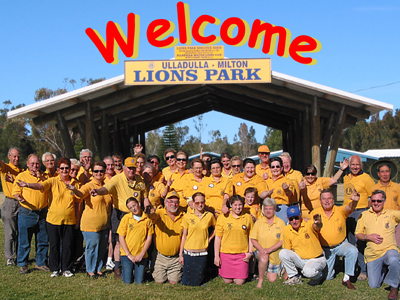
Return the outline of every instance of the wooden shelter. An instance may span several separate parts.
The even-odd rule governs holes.
[[[293,155],[293,168],[302,170],[306,164],[312,163],[321,171],[329,146],[331,150],[325,167],[325,176],[331,176],[341,135],[342,129],[383,110],[393,110],[393,105],[342,91],[272,71],[272,83],[240,84],[172,85],[130,86],[124,84],[123,75],[8,112],[8,118],[20,116],[33,119],[34,124],[56,124],[61,133],[66,150],[66,154],[71,157],[75,156],[74,149],[68,130],[77,131],[81,135],[85,148],[96,149],[102,157],[114,151],[121,151],[125,156],[130,154],[132,144],[139,142],[144,145],[146,132],[213,110],[281,130],[283,134],[283,149]]]

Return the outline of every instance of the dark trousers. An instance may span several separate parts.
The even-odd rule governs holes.
[[[67,270],[72,270],[73,259],[72,255],[73,251],[74,231],[74,225],[54,225],[46,222],[47,229],[50,247],[49,260],[49,267],[51,272],[57,271],[61,270],[63,272]]]

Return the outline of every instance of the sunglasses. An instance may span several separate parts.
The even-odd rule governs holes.
[[[232,165],[233,168],[237,168],[241,167],[241,165]]]
[[[281,166],[271,166],[270,168],[272,169],[277,168],[281,168]]]
[[[61,167],[58,169],[63,170],[68,170],[71,168],[67,167]]]
[[[259,152],[259,155],[268,155],[271,153],[267,152]]]
[[[175,155],[170,155],[172,156],[166,156],[166,160],[172,159],[175,158]]]
[[[147,161],[150,162],[152,164],[157,164],[159,162],[157,161]]]
[[[128,169],[132,171],[136,171],[136,167],[127,167]]]
[[[71,172],[79,172],[79,169],[71,169]]]
[[[372,203],[381,203],[385,200],[371,200]]]
[[[204,200],[203,202],[194,202],[195,205],[205,204]]]
[[[289,220],[289,221],[298,220],[301,218],[298,216],[292,216],[294,217],[290,217]]]
[[[93,173],[100,173],[98,172],[102,173],[105,173],[105,170],[93,170]]]
[[[313,175],[314,177],[315,173],[311,172],[309,172],[305,174],[306,176],[311,175]]]
[[[180,161],[187,161],[187,159],[183,158],[178,158],[175,160]]]

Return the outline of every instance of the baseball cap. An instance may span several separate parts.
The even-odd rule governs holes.
[[[136,160],[137,159],[133,157],[129,157],[125,159],[124,164],[127,167],[133,167],[137,168]]]
[[[301,214],[300,210],[298,206],[291,206],[287,208],[287,217],[289,218],[295,216],[300,216]]]

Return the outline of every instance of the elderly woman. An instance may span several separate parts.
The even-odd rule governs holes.
[[[151,155],[147,157],[147,162],[151,163],[154,166],[155,170],[153,176],[153,180],[156,181],[162,181],[162,180],[164,177],[162,173],[159,169],[160,159],[157,155]]]
[[[88,276],[92,278],[103,277],[104,275],[101,271],[107,250],[108,237],[109,233],[109,218],[112,201],[110,194],[104,195],[90,196],[90,190],[101,188],[104,184],[106,166],[104,162],[100,161],[96,161],[93,166],[93,179],[88,183],[84,185],[78,190],[72,185],[67,185],[68,188],[72,190],[77,197],[81,199],[85,198],[85,207],[81,219],[81,229],[86,243],[85,252],[86,269]]]
[[[276,281],[278,273],[281,268],[280,266],[281,262],[279,258],[279,252],[282,247],[283,239],[283,230],[285,226],[285,222],[279,218],[275,216],[276,204],[275,199],[267,197],[262,204],[262,217],[256,221],[250,235],[252,243],[256,249],[255,255],[258,261],[259,273],[259,280],[256,288],[261,288],[264,278],[265,273],[267,270],[267,279],[271,282]]]
[[[255,161],[247,157],[243,162],[243,172],[235,175],[232,180],[232,182],[234,193],[243,197],[244,197],[244,191],[249,187],[253,187],[257,188],[258,195],[262,200],[269,195],[268,188],[263,178],[256,174],[255,169]]]
[[[179,261],[183,266],[183,271],[182,284],[190,286],[198,286],[203,282],[205,268],[207,264],[208,249],[209,243],[214,238],[214,230],[210,231],[209,228],[215,226],[215,219],[212,213],[205,211],[205,198],[204,194],[200,192],[195,192],[192,197],[194,206],[193,211],[189,212],[183,217],[182,224],[183,230],[179,255]]]
[[[206,199],[206,204],[208,208],[213,212],[216,218],[221,214],[226,214],[229,210],[227,206],[227,200],[233,195],[233,191],[232,184],[231,180],[226,177],[222,177],[222,170],[223,166],[221,162],[217,159],[213,159],[210,163],[210,168],[211,176],[203,178],[203,186],[204,192]]]
[[[49,261],[49,265],[51,273],[51,277],[57,277],[62,274],[66,277],[71,277],[75,274],[71,273],[73,262],[73,256],[72,258],[74,235],[74,228],[76,224],[75,203],[80,201],[74,195],[66,186],[69,185],[78,186],[78,182],[69,176],[71,164],[69,158],[61,157],[57,163],[57,171],[59,175],[48,179],[42,183],[27,183],[20,180],[17,184],[21,187],[25,187],[37,190],[48,191],[53,195],[50,203],[46,220],[50,247]],[[62,246],[62,254],[59,253]]]
[[[152,163],[146,162],[143,167],[143,171],[142,173],[143,177],[146,187],[148,193],[148,197],[151,204],[154,208],[158,208],[163,207],[162,203],[162,199],[164,199],[167,193],[166,192],[165,185],[162,183],[156,180],[156,169]]]
[[[272,176],[267,179],[266,182],[270,190],[273,191],[271,197],[275,199],[277,205],[276,210],[276,215],[286,223],[287,223],[287,209],[290,204],[297,202],[295,191],[297,187],[297,183],[292,181],[288,178],[283,175],[283,163],[281,157],[275,157],[271,158],[269,164]]]
[[[132,197],[127,199],[126,205],[130,212],[123,217],[117,231],[121,247],[122,279],[125,284],[129,284],[133,282],[133,272],[134,270],[135,283],[140,285],[143,281],[144,271],[147,261],[147,251],[152,241],[154,230],[152,222],[142,211],[140,207],[140,204],[137,199]]]
[[[242,159],[238,156],[235,156],[231,158],[230,164],[232,168],[232,178],[237,174],[241,173],[243,163]]]
[[[169,148],[164,151],[164,159],[168,165],[168,167],[165,167],[162,171],[163,177],[164,175],[165,180],[169,180],[171,178],[172,174],[176,172],[178,168],[177,163],[176,157],[177,155],[176,151],[173,149]]]
[[[320,196],[320,191],[328,188],[335,184],[349,165],[348,159],[344,159],[343,162],[340,162],[340,168],[333,177],[317,177],[317,168],[311,164],[306,167],[304,173],[304,180],[301,181],[299,185],[302,202],[302,214],[303,218],[310,218],[309,213],[313,210],[317,208],[321,207]]]
[[[191,162],[191,168],[193,172],[186,175],[184,181],[184,186],[183,195],[189,205],[193,210],[192,195],[197,192],[201,192],[204,193],[204,188],[202,184],[202,180],[204,179],[203,171],[204,169],[204,165],[203,161],[199,158],[194,158]]]
[[[249,261],[252,256],[252,245],[249,238],[253,223],[251,215],[242,213],[244,205],[244,198],[238,195],[234,195],[228,200],[231,207],[230,213],[220,216],[217,220],[215,234],[215,244],[214,248],[215,254],[214,262],[217,267],[220,267],[219,274],[223,279],[225,283],[231,283],[233,282],[239,285],[243,285],[248,277]]]
[[[188,204],[185,198],[184,199],[183,191],[185,187],[185,176],[190,173],[187,169],[188,157],[187,153],[183,151],[178,151],[180,152],[177,152],[176,162],[178,169],[172,174],[170,179],[167,182],[167,194],[169,190],[169,189],[173,189],[177,192],[180,197],[180,206],[186,211]]]
[[[231,155],[228,153],[222,153],[220,157],[221,161],[222,165],[223,163],[222,175],[223,177],[227,177],[228,179],[232,179],[233,177],[233,170],[231,164]]]

